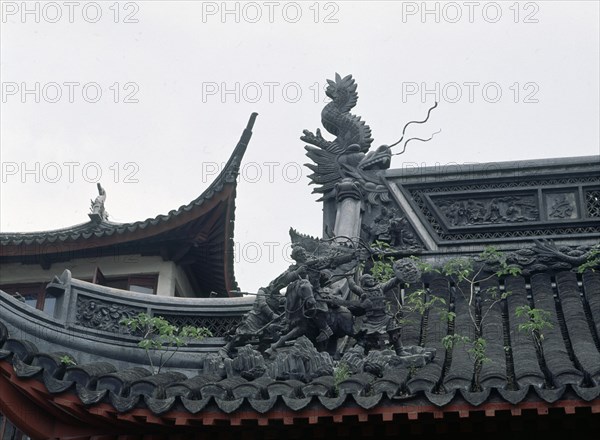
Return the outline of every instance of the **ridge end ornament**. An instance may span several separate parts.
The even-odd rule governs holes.
[[[335,185],[344,178],[350,178],[359,182],[370,203],[376,203],[376,197],[369,196],[370,193],[388,193],[379,176],[382,171],[390,168],[392,156],[403,154],[409,142],[414,141],[427,142],[442,130],[433,133],[428,139],[414,137],[404,140],[406,131],[411,124],[422,124],[428,121],[432,110],[437,107],[437,101],[428,111],[425,119],[409,121],[403,128],[401,139],[391,144],[384,144],[371,150],[372,139],[370,126],[360,117],[351,113],[358,101],[357,84],[351,74],[342,78],[337,72],[334,80],[327,79],[328,86],[325,93],[332,100],[321,110],[321,122],[326,131],[335,136],[334,141],[329,141],[323,137],[321,129],[317,128],[314,134],[305,128],[300,139],[308,144],[305,148],[307,157],[311,159],[313,163],[304,164],[313,172],[308,176],[312,185],[320,185],[313,189],[313,193],[321,194],[320,201],[335,197]],[[392,148],[402,143],[402,150],[392,154]]]
[[[393,199],[383,178],[383,173],[390,168],[392,156],[403,154],[406,150],[408,144],[413,141],[427,142],[442,130],[433,133],[429,138],[412,137],[405,139],[406,130],[410,125],[426,123],[437,103],[430,107],[424,119],[409,121],[404,125],[400,139],[392,144],[384,144],[372,149],[373,140],[369,125],[359,116],[350,113],[358,101],[357,84],[352,75],[342,76],[336,73],[334,80],[327,79],[328,84],[325,93],[332,100],[321,110],[321,122],[326,131],[336,137],[331,141],[325,139],[318,127],[314,133],[305,129],[300,139],[305,142],[306,156],[313,161],[304,165],[312,171],[308,176],[311,185],[316,185],[312,192],[322,196],[316,201],[323,201],[323,235],[327,237],[343,236],[357,238],[365,235],[363,231],[371,225],[371,218],[376,216],[381,207],[393,204]],[[400,151],[392,152],[393,147],[401,145]],[[365,211],[368,218],[362,218]]]
[[[106,191],[99,182],[97,183],[98,195],[94,200],[91,200],[90,212],[88,215],[93,222],[100,223],[108,220],[108,213],[105,209]]]

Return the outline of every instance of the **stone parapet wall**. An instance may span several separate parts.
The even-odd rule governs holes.
[[[191,325],[207,327],[214,336],[180,348],[171,361],[183,369],[195,369],[199,354],[215,351],[224,344],[223,336],[241,322],[242,316],[252,308],[255,296],[244,296],[236,298],[166,298],[115,289],[71,278],[70,272],[66,271],[47,285],[47,292],[57,298],[54,314],[50,316],[0,290],[0,319],[16,337],[33,341],[43,352],[79,351],[85,359],[92,360],[100,356],[113,360],[117,364],[129,365],[133,363],[143,365],[148,364],[145,351],[137,347],[138,337],[130,335],[126,327],[119,324],[120,320],[144,312],[154,316],[162,316],[176,325]]]

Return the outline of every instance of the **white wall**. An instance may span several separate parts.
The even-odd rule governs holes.
[[[15,263],[3,264],[0,270],[0,284],[5,284],[37,282],[50,282],[55,275],[60,275],[65,269],[69,269],[75,278],[91,281],[97,265],[105,276],[109,277],[136,274],[159,274],[157,290],[157,296],[174,296],[175,286],[178,282],[181,292],[186,296],[191,296],[192,291],[188,280],[182,270],[170,261],[165,261],[159,256],[123,255],[82,259],[75,259],[68,262],[55,263],[48,270],[44,270],[40,265]]]
[[[198,294],[198,292],[194,292],[192,287],[189,281],[182,268],[179,266],[174,265],[175,282],[182,297],[193,297]]]

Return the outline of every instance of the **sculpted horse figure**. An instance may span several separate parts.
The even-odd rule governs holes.
[[[332,356],[336,352],[338,338],[345,336],[354,336],[354,318],[349,309],[343,306],[330,305],[326,309],[322,308],[323,303],[328,300],[315,295],[315,286],[307,279],[299,279],[290,284],[286,290],[285,315],[288,328],[281,337],[266,350],[266,354],[271,355],[288,341],[304,335],[311,340],[319,351],[328,351]]]

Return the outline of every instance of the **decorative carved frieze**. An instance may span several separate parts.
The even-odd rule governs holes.
[[[443,215],[450,226],[468,226],[486,224],[517,223],[533,221],[539,221],[539,211],[535,195],[510,195],[512,196],[490,197],[466,197],[447,199],[438,199],[432,198],[433,202]]]
[[[125,318],[131,318],[144,311],[145,309],[124,304],[113,303],[97,299],[98,298],[87,297],[78,295],[76,305],[76,324],[84,327],[116,333],[128,333],[127,327],[120,325],[120,321]]]
[[[533,179],[471,182],[445,182],[439,185],[404,184],[399,180],[393,182],[406,190],[417,213],[424,223],[441,241],[498,240],[510,240],[515,238],[536,237],[554,237],[559,235],[590,234],[598,234],[600,230],[598,224],[593,224],[593,219],[600,217],[600,191],[597,178],[587,175],[577,176],[554,178],[553,177]]]

